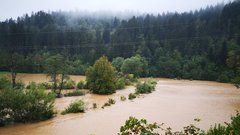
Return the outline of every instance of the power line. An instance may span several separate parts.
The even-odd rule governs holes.
[[[96,28],[94,29],[82,29],[85,28],[83,27],[79,28],[83,30],[79,31],[60,31],[62,30],[56,31],[51,31],[53,32],[49,31],[45,32],[41,31],[29,33],[22,32],[18,33],[13,33],[1,34],[4,35],[26,35],[41,34],[55,34],[70,33],[79,33],[84,32],[82,31],[85,30],[90,31],[98,31],[102,32],[106,30],[112,30],[115,28],[107,28],[99,30]],[[173,24],[165,24],[159,25],[143,26],[127,27],[117,27],[114,29],[121,30],[137,29],[153,28],[159,28],[168,26],[172,26],[176,25],[176,26],[191,25],[188,23],[175,23]]]
[[[209,37],[213,37],[213,35],[209,35],[205,36],[200,36],[190,37],[172,38],[156,40],[138,41],[120,42],[112,42],[107,44],[101,43],[86,43],[74,44],[70,45],[70,44],[56,46],[46,45],[32,45],[14,46],[13,50],[14,49],[40,49],[38,48],[47,49],[65,49],[70,48],[68,49],[75,48],[90,48],[107,47],[125,46],[128,46],[137,44],[145,42],[145,43],[158,41],[159,42],[177,41],[195,40],[208,39]],[[232,37],[232,38],[236,37],[240,37],[240,34],[236,34],[230,37]],[[0,48],[5,49],[9,47],[7,47],[0,47]],[[220,37],[215,35],[214,37]]]

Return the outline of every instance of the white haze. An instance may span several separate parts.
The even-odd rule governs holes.
[[[98,14],[103,14],[101,13],[112,15],[116,15],[120,17],[126,17],[126,13],[137,15],[137,14],[150,13],[156,14],[166,12],[176,12],[174,11],[181,12],[195,10],[220,3],[226,3],[231,0],[0,0],[0,22],[8,18],[11,18],[15,19],[19,16],[21,16],[27,13],[29,14],[42,10],[46,12],[55,11],[71,11],[75,12],[77,10],[89,14],[90,12],[94,12]]]

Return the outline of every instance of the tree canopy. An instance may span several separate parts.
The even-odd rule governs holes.
[[[115,87],[116,77],[116,73],[110,62],[108,60],[106,56],[102,56],[99,60],[96,61],[94,65],[87,70],[86,75],[87,78],[86,79],[90,89],[93,93],[102,94],[109,94],[114,93],[116,89]]]

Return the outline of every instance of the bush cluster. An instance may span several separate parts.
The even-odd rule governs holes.
[[[84,92],[83,92],[79,90],[73,90],[75,91],[64,94],[65,97],[74,96],[80,96],[84,95]]]
[[[73,102],[65,109],[65,110],[60,113],[63,115],[64,115],[68,113],[73,113],[84,112],[85,110],[85,103],[81,100],[77,100]]]
[[[116,101],[114,99],[110,98],[109,97],[108,102],[104,103],[105,104],[101,107],[103,108],[107,106],[111,106],[111,105],[116,103]]]
[[[76,84],[75,81],[71,80],[67,80],[63,82],[63,89],[74,89]]]
[[[3,125],[14,122],[27,122],[43,120],[53,117],[54,113],[53,108],[53,104],[55,99],[55,95],[51,93],[45,93],[44,90],[38,87],[32,88],[27,90],[23,90],[8,88],[6,87],[0,91],[0,125]]]
[[[52,84],[46,82],[38,83],[34,82],[30,82],[26,87],[26,89],[31,89],[31,87],[39,87],[43,89],[51,89],[52,88]]]
[[[147,80],[143,83],[141,83],[141,82],[137,84],[136,89],[136,93],[150,93],[155,90],[155,87],[157,83],[156,81],[150,79],[148,80]]]
[[[131,93],[128,95],[128,99],[131,100],[136,98],[137,97],[136,93]]]
[[[130,119],[126,120],[125,125],[121,126],[119,135],[128,135],[132,134],[149,135],[161,135],[155,131],[153,130],[158,129],[162,130],[165,135],[240,135],[240,115],[238,111],[236,115],[231,117],[231,121],[230,123],[226,123],[226,125],[217,124],[216,123],[214,127],[210,127],[207,131],[202,130],[194,125],[195,124],[190,124],[189,126],[185,126],[183,129],[183,131],[172,131],[172,129],[170,127],[166,129],[162,126],[164,126],[164,124],[153,123],[149,124],[148,123],[146,119],[140,119],[140,120],[134,117],[130,117],[128,118]],[[199,119],[194,119],[194,121],[198,122],[201,120]]]
[[[87,89],[88,88],[87,85],[86,81],[82,80],[77,83],[77,88],[80,89]]]

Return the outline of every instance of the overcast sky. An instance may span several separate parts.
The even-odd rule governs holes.
[[[230,1],[228,0],[0,0],[0,20],[2,21],[8,18],[16,18],[17,16],[21,16],[26,13],[36,12],[40,10],[49,11],[55,11],[59,10],[66,11],[72,11],[76,10],[83,11],[89,11],[93,12],[98,11],[132,11],[142,13],[160,13],[169,11],[172,12],[176,11],[181,12],[199,9],[208,5],[215,5],[223,2],[225,3]]]

